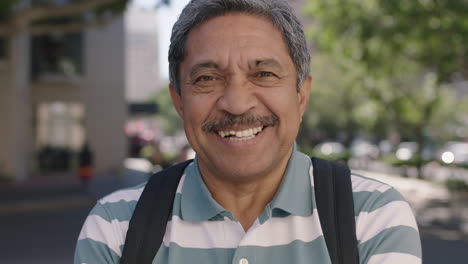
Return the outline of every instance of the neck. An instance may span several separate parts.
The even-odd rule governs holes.
[[[246,232],[249,229],[264,210],[266,206],[274,197],[282,181],[289,160],[290,154],[284,160],[280,162],[276,168],[269,173],[247,179],[244,176],[242,181],[231,180],[237,178],[231,177],[232,179],[218,177],[217,175],[227,175],[220,172],[215,174],[205,169],[200,165],[199,167],[204,181],[213,198],[224,208],[232,213],[241,224]]]

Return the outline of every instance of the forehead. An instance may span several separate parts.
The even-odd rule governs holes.
[[[235,60],[239,62],[244,62],[253,61],[266,58],[271,58],[282,63],[289,64],[293,64],[281,31],[268,19],[264,17],[245,13],[229,13],[225,15],[214,17],[192,29],[188,35],[185,47],[185,58],[182,64],[186,64],[191,61],[195,64],[200,61],[214,61],[220,64],[227,64]]]

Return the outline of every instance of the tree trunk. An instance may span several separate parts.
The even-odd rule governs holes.
[[[416,141],[418,145],[417,150],[415,157],[416,161],[415,165],[417,170],[417,175],[418,179],[422,179],[423,177],[422,173],[423,159],[423,151],[426,142],[424,132],[424,125],[420,124],[416,127]]]

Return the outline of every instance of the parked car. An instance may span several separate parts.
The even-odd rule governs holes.
[[[338,142],[324,142],[319,144],[314,147],[314,151],[326,156],[333,155],[338,155],[344,153],[346,149],[345,149],[344,145]]]
[[[416,142],[411,141],[407,142],[401,142],[397,147],[395,153],[396,158],[399,160],[404,161],[408,161],[414,159],[418,149],[418,143]],[[422,150],[421,156],[422,160],[433,160],[434,158],[434,152],[433,148],[429,146],[425,146]]]
[[[412,159],[416,153],[417,152],[418,144],[415,142],[401,142],[398,146],[395,152],[395,154],[396,158],[403,161],[407,161]]]
[[[438,160],[446,164],[451,164],[468,165],[468,142],[467,142],[450,141],[445,144],[438,153]]]
[[[336,142],[328,141],[330,142],[323,142],[317,145],[313,148],[313,156],[321,157],[326,159],[338,161],[341,160],[348,160],[349,158],[349,153],[343,144]]]
[[[355,140],[351,145],[350,149],[352,157],[355,158],[374,159],[378,158],[379,154],[379,148],[375,145],[368,141],[363,140],[359,139],[360,140]]]

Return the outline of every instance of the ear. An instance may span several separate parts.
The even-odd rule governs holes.
[[[307,103],[308,105],[309,98],[312,82],[312,77],[309,75],[303,82],[303,83],[299,91],[298,92],[299,108],[301,116],[301,120],[304,113],[307,108]]]
[[[179,116],[183,118],[183,105],[181,95],[179,95],[175,87],[174,87],[172,83],[170,83],[169,86],[171,98],[175,109],[179,115]]]

